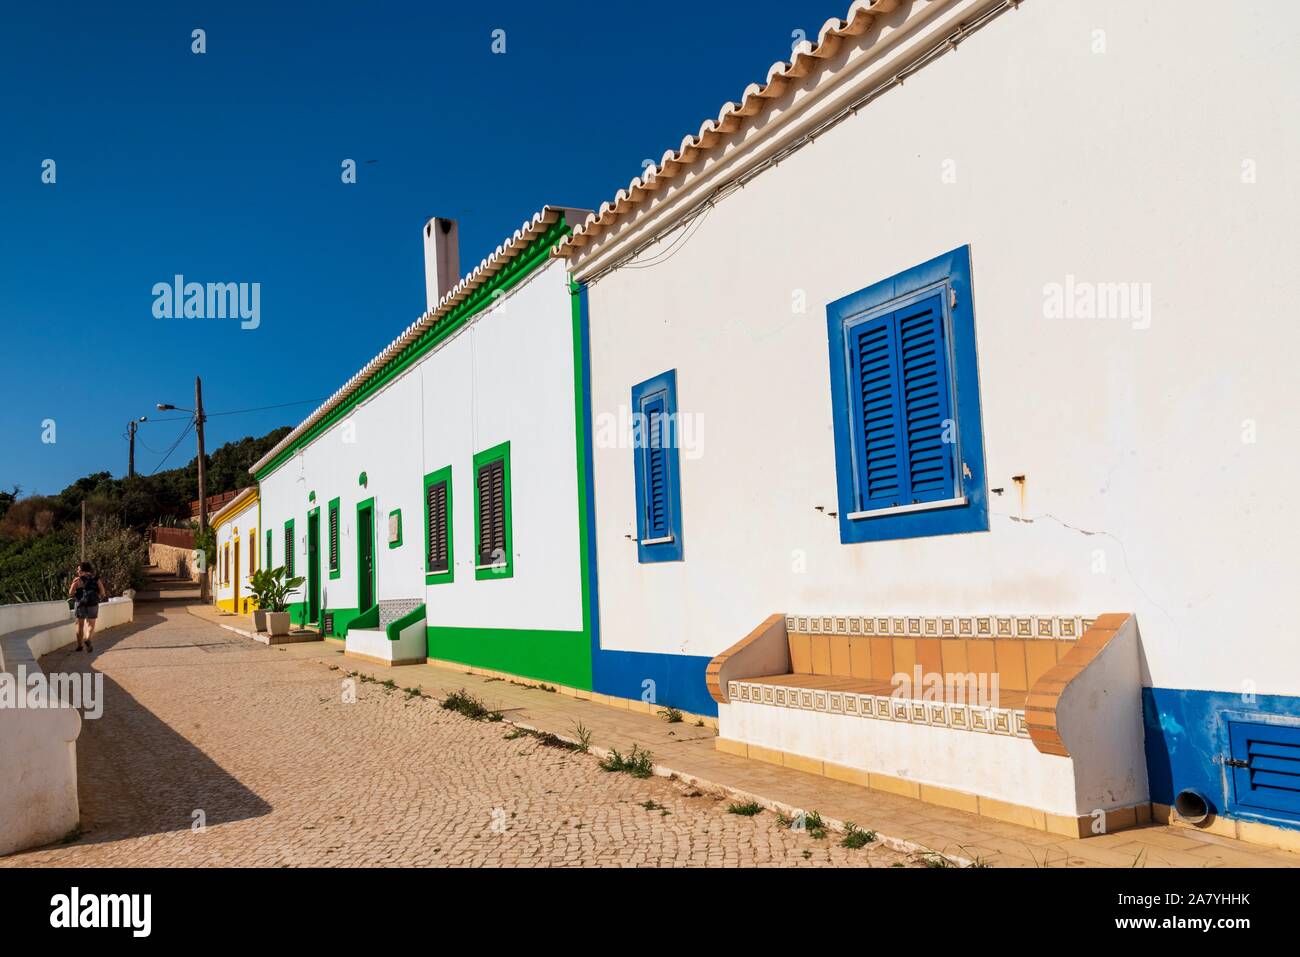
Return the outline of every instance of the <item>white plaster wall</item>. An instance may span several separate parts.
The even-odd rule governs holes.
[[[72,618],[72,614],[65,600],[54,601],[11,604],[0,605],[0,635]]]
[[[0,708],[0,856],[58,840],[78,824],[79,816],[75,744],[81,728],[81,716],[71,706],[39,709]],[[16,676],[21,666],[28,676],[41,669],[38,660],[44,654],[75,641],[75,629],[65,601],[0,606],[0,671]],[[115,597],[100,606],[97,632],[133,621],[133,601]],[[40,629],[27,635],[25,629]]]
[[[389,639],[386,629],[350,629],[347,635],[345,648],[347,652],[354,652],[367,657],[389,662],[407,662],[423,660],[426,656],[426,625],[424,621],[419,621],[401,630],[396,640]]]
[[[602,642],[608,648],[714,656],[775,611],[838,613],[1137,613],[1145,683],[1173,687],[1300,694],[1300,652],[1284,627],[1298,570],[1294,542],[1300,515],[1288,478],[1297,473],[1294,288],[1300,143],[1300,6],[1145,0],[1031,0],[717,205],[688,240],[656,266],[615,271],[590,289],[593,407],[596,417],[627,407],[631,385],[670,368],[677,369],[680,410],[703,420],[702,455],[682,459],[684,563],[637,564],[632,451],[606,444],[594,452]],[[1009,490],[991,498],[991,532],[887,543],[842,545],[835,518],[836,498],[824,304],[966,243],[971,247],[988,485]],[[1153,305],[1149,329],[1124,320],[1044,319],[1044,285],[1080,281],[1150,283]],[[1093,53],[1094,30],[1105,30],[1106,53]],[[1010,477],[1024,474],[1027,492],[1019,501]],[[1258,182],[1241,181],[1248,160]],[[1250,421],[1258,440],[1242,442]],[[802,293],[808,312],[791,310]]]
[[[35,634],[27,640],[27,646],[34,658],[38,658],[50,652],[75,643],[75,622],[69,611],[69,618]],[[96,622],[96,638],[107,629],[132,622],[134,603],[132,599],[119,596],[107,599],[99,604],[99,613]]]
[[[217,548],[216,559],[218,569],[224,566],[222,556],[226,545],[231,544],[232,575],[230,579],[223,579],[214,587],[213,592],[217,600],[230,600],[234,592],[233,578],[237,570],[240,584],[239,592],[241,600],[249,595],[249,581],[251,576],[248,544],[251,536],[257,543],[256,568],[263,567],[261,553],[265,546],[264,532],[259,537],[258,518],[258,502],[254,500],[217,526],[215,539]],[[239,548],[239,568],[234,570],[234,548],[233,543],[236,528],[238,530]]]
[[[1138,622],[1131,618],[1090,664],[1065,690],[1057,703],[1056,726],[1076,768],[1076,794],[1081,813],[1130,805],[1149,799],[1141,697],[1135,691],[1140,682],[1140,640]]]
[[[356,504],[371,496],[375,497],[377,582],[379,598],[426,598],[429,624],[454,627],[578,630],[582,625],[571,303],[563,264],[551,262],[358,408],[261,483],[263,527],[274,530],[274,562],[283,563],[283,524],[294,518],[300,575],[305,573],[308,494],[314,489],[321,510],[322,562],[326,562],[328,501],[341,496],[341,576],[336,581],[321,573],[328,608],[357,607]],[[511,444],[514,575],[510,580],[475,581],[475,526],[472,463],[474,454],[508,440]],[[454,581],[425,587],[423,477],[448,465],[452,466]],[[403,515],[403,546],[390,550],[387,541],[388,513],[399,507]],[[368,488],[358,487],[358,474],[367,471]]]
[[[975,794],[1064,815],[1087,813],[1076,801],[1074,762],[1067,758],[1043,754],[1027,739],[873,719],[857,718],[735,701],[719,706],[719,729],[722,737],[789,752],[850,767]]]

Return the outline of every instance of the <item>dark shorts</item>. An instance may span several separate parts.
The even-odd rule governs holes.
[[[80,605],[75,608],[75,618],[85,620],[96,620],[98,615],[98,604],[93,605]]]

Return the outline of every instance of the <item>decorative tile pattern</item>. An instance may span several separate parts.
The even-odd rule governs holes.
[[[787,615],[786,620],[787,631],[792,634],[841,634],[879,637],[1002,638],[1068,640],[1079,638],[1095,619],[1084,616],[1049,616],[1027,615],[967,616],[847,617]]]
[[[824,713],[995,734],[1028,739],[1030,735],[1024,711],[887,696],[877,696],[844,692],[829,692],[812,689],[789,688],[746,681],[730,681],[729,700]]]
[[[424,604],[424,599],[415,598],[413,599],[382,599],[378,601],[379,611],[379,627],[383,628]]]

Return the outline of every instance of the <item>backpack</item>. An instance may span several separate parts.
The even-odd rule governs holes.
[[[80,584],[76,590],[76,605],[82,607],[97,605],[100,601],[99,592],[99,578],[94,575],[81,575]]]

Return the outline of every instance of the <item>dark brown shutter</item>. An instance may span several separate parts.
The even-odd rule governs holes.
[[[427,568],[430,573],[440,573],[449,571],[447,496],[447,484],[445,480],[429,485],[426,490],[426,511],[428,524],[427,533],[428,548],[427,559]]]
[[[329,567],[331,571],[337,571],[339,567],[339,508],[336,504],[329,508],[328,517],[328,533]]]
[[[479,508],[478,521],[478,565],[489,565],[506,560],[504,460],[499,459],[480,466],[476,478]]]

